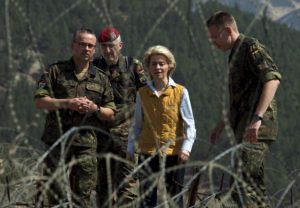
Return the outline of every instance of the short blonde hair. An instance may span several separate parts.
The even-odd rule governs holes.
[[[162,55],[165,57],[166,57],[167,62],[170,68],[169,73],[168,71],[168,76],[171,76],[174,72],[176,68],[176,62],[174,56],[171,51],[167,48],[163,46],[159,45],[155,45],[157,46],[153,46],[149,48],[148,48],[144,55],[143,61],[144,67],[148,70],[149,68],[150,60],[153,55]]]
[[[217,11],[211,16],[207,19],[206,24],[207,27],[215,26],[218,28],[228,27],[232,27],[234,31],[238,32],[238,27],[235,19],[230,13],[223,11]]]

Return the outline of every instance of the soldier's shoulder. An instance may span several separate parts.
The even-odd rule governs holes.
[[[105,71],[100,68],[100,67],[93,65],[93,66],[98,73],[103,74],[105,75]]]
[[[246,48],[248,48],[250,52],[251,53],[255,53],[265,48],[256,38],[250,37],[245,37],[244,41],[242,42],[245,44]]]
[[[62,70],[66,68],[68,68],[72,65],[71,64],[70,60],[61,60],[56,62],[55,62],[49,65],[47,70],[49,71],[50,70],[54,70],[52,69],[58,70]]]
[[[136,58],[131,58],[134,60],[132,61],[134,65],[142,65],[142,62],[140,61]]]
[[[131,59],[131,63],[129,67],[132,67],[132,71],[133,69],[139,76],[143,76],[144,74],[144,70],[142,62],[137,59],[138,58],[129,57],[127,58]]]
[[[60,60],[58,61],[53,63],[48,66],[63,66],[71,64],[70,60]]]
[[[253,37],[245,36],[243,42],[244,43],[248,45],[252,45],[257,44],[258,40],[257,39]]]
[[[108,78],[106,74],[103,70],[98,67],[94,66],[97,74],[98,74],[101,79],[107,79],[108,81]]]
[[[108,80],[108,78],[105,72],[105,71],[94,65],[95,66],[93,66],[96,71],[96,72],[99,76],[99,78],[103,80],[103,79]]]

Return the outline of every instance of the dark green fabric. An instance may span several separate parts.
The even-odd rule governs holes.
[[[125,136],[124,131],[128,133],[132,118],[133,118],[136,95],[137,91],[140,87],[145,85],[147,80],[147,75],[144,71],[141,63],[136,59],[130,57],[124,56],[120,53],[118,64],[111,66],[107,65],[104,58],[96,58],[93,62],[95,65],[105,72],[109,79],[113,89],[114,101],[117,107],[117,110],[115,114],[115,119],[114,123],[110,126],[110,130],[117,136],[120,131],[120,136]]]
[[[235,188],[233,194],[233,198],[241,205],[238,207],[270,207],[266,192],[266,187],[264,181],[264,168],[265,160],[271,141],[267,141],[265,142],[260,142],[253,144],[243,143],[241,148],[237,151],[237,155],[235,163],[236,167],[236,172],[239,182],[235,184]]]
[[[113,102],[113,93],[109,81],[103,72],[91,64],[86,76],[83,80],[79,81],[77,79],[74,72],[75,66],[72,58],[71,60],[56,63],[50,66],[40,78],[37,89],[35,93],[35,98],[47,96],[55,98],[70,98],[83,97],[85,96],[99,106],[106,107],[115,108]],[[49,144],[57,140],[61,135],[72,127],[85,125],[101,128],[104,126],[95,114],[81,114],[75,111],[62,109],[57,111],[51,111],[47,114],[44,133],[43,134],[42,140]],[[61,124],[61,131],[60,132],[60,126]]]
[[[93,129],[78,129],[69,137],[64,138],[65,145],[63,156],[61,153],[61,145],[58,145],[55,149],[50,152],[45,161],[46,167],[45,174],[49,176],[50,190],[47,190],[49,203],[53,205],[60,203],[67,199],[68,184],[65,179],[69,177],[72,192],[77,197],[74,197],[75,203],[83,207],[91,207],[90,195],[92,191],[96,189],[97,166],[96,161],[97,136],[101,135]],[[99,106],[115,108],[112,89],[108,79],[102,71],[91,64],[90,65],[87,73],[83,79],[78,80],[75,74],[75,65],[73,59],[56,63],[49,66],[38,82],[37,89],[35,93],[35,98],[40,98],[46,96],[59,99],[66,98],[86,97]],[[56,141],[65,133],[73,127],[88,126],[96,127],[103,130],[106,130],[101,122],[95,113],[84,115],[68,109],[53,111],[49,111],[46,118],[45,128],[43,134],[42,139],[50,149],[52,144]],[[63,164],[67,167],[70,162],[76,160],[75,164],[67,169],[63,169]],[[69,176],[66,171],[71,169]]]
[[[46,189],[49,205],[52,206],[60,204],[68,200],[67,194],[70,187],[71,186],[73,202],[81,207],[91,207],[92,203],[90,200],[91,194],[96,188],[97,167],[96,160],[96,139],[95,135],[88,131],[79,131],[73,133],[64,147],[65,151],[65,155],[62,155],[62,148],[60,145],[52,150],[45,160],[46,167],[44,173],[45,176],[50,178],[45,182],[50,184],[50,188]],[[70,184],[64,179],[69,178]],[[70,170],[69,174],[65,169]],[[76,140],[76,145],[72,142]],[[70,166],[71,162],[74,165]],[[85,145],[79,145],[83,143]]]
[[[240,35],[231,51],[229,58],[229,65],[230,69],[229,76],[230,110],[230,124],[234,131],[238,143],[242,141],[245,130],[253,117],[262,91],[263,84],[268,81],[276,79],[281,80],[281,75],[265,47],[255,39]],[[263,117],[261,128],[259,130],[259,140],[275,140],[277,136],[277,106],[274,98]]]
[[[127,142],[129,129],[131,126],[134,113],[134,109],[137,90],[146,84],[147,76],[144,71],[141,63],[137,60],[120,54],[117,65],[109,66],[106,63],[104,58],[96,58],[93,63],[105,72],[109,79],[113,89],[114,99],[117,109],[115,113],[115,122],[107,125],[111,134],[109,138],[98,143],[98,154],[111,153],[116,155],[124,159],[126,158]],[[117,199],[114,203],[117,207],[122,205],[135,203],[137,198],[137,181],[133,178],[127,176],[133,171],[133,166],[114,160],[110,161],[110,167],[106,167],[106,161],[102,159],[98,161],[98,177],[97,190],[98,194],[97,197],[98,203],[105,207],[109,204],[104,205],[108,198],[108,179],[107,170],[110,168],[112,181],[112,186],[113,190],[119,187],[117,191]],[[121,187],[118,186],[125,180],[130,180]]]

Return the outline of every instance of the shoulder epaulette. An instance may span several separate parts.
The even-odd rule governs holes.
[[[101,73],[106,74],[103,70],[98,67],[94,65],[93,66],[94,68]]]
[[[60,60],[62,61],[58,61],[51,64],[48,66],[58,65],[65,64],[69,62],[69,60]]]

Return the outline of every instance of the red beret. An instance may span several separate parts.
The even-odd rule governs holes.
[[[111,42],[117,39],[120,35],[119,31],[115,28],[111,27],[105,27],[100,33],[98,37],[98,39],[99,43],[110,42]]]

